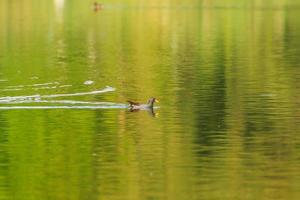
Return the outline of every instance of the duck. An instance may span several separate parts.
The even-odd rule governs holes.
[[[144,110],[153,110],[154,103],[158,103],[159,101],[159,100],[153,97],[149,99],[147,103],[148,104],[142,104],[135,102],[131,101],[127,101],[129,104],[129,108],[131,111]]]

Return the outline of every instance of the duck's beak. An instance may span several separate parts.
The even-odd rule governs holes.
[[[157,99],[154,100],[156,101],[154,102],[159,103],[159,100]]]

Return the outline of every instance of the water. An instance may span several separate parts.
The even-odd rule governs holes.
[[[143,3],[135,1],[122,3],[103,1],[104,8],[95,12],[91,6],[93,2],[54,0],[45,1],[30,0],[26,1],[0,1],[0,199],[140,199],[172,199],[176,200],[221,199],[266,199],[300,199],[300,137],[299,133],[300,113],[299,89],[300,45],[299,1],[282,0],[278,1],[187,1],[183,3],[164,1]],[[157,97],[160,101],[153,113],[149,111],[128,112],[126,100],[146,102],[149,97]]]

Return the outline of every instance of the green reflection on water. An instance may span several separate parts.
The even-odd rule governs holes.
[[[1,97],[10,96],[65,94],[98,90],[108,85],[118,90],[103,94],[71,97],[67,100],[122,103],[129,99],[146,101],[148,97],[155,96],[161,100],[158,117],[154,118],[146,112],[129,113],[126,109],[62,110],[0,110],[0,199],[7,199],[273,199],[300,199],[299,150],[299,69],[300,42],[299,3],[295,1],[189,1],[182,3],[178,1],[154,1],[147,3],[104,1],[104,9],[95,13],[91,7],[92,2],[76,1],[0,1],[0,87]],[[34,87],[29,85],[44,83],[51,85]],[[86,80],[93,80],[95,84],[85,85]]]

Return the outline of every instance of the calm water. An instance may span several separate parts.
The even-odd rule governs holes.
[[[183,4],[172,1],[152,1],[147,4],[134,1],[123,3],[104,1],[104,8],[96,13],[91,6],[93,1],[36,0],[16,1],[1,0],[0,8],[0,199],[65,199],[155,200],[159,199],[186,200],[207,199],[211,200],[228,199],[253,200],[300,199],[300,41],[300,2],[286,0],[270,1],[187,1]],[[155,109],[154,115],[146,111],[130,113],[126,108],[126,100],[146,101],[153,96],[160,99],[159,108]]]

